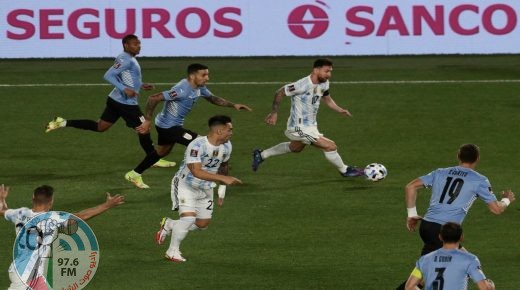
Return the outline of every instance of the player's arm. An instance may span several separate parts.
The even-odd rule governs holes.
[[[155,88],[155,86],[153,84],[149,83],[144,83],[141,85],[141,89],[146,90],[151,90]]]
[[[503,213],[509,205],[510,203],[515,201],[515,194],[510,190],[505,191],[501,192],[502,198],[500,201],[495,201],[488,203],[488,207],[491,212],[497,215],[499,215]]]
[[[406,185],[405,190],[405,197],[407,210],[408,214],[407,219],[407,229],[414,232],[418,222],[422,217],[417,214],[416,205],[416,200],[419,189],[425,187],[423,182],[419,177]]]
[[[137,96],[137,92],[132,88],[128,87],[124,84],[123,84],[118,76],[121,72],[128,68],[129,61],[123,62],[118,59],[117,58],[114,64],[114,65],[109,68],[104,75],[104,79],[111,84],[121,91],[128,97],[135,97]]]
[[[224,184],[220,184],[217,191],[218,195],[218,205],[221,206],[223,205],[226,191],[226,185]],[[218,170],[218,174],[226,176],[230,175],[229,174],[229,164],[227,161],[222,163],[221,164]]]
[[[3,216],[4,216],[6,211],[9,209],[7,203],[6,204],[6,199],[8,195],[9,191],[9,187],[8,187],[3,184],[0,187],[0,215]]]
[[[421,284],[422,280],[422,274],[420,270],[416,268],[414,268],[414,269],[410,275],[405,285],[405,290],[414,290],[418,289],[416,287]]]
[[[216,174],[208,172],[202,169],[202,163],[198,162],[196,163],[188,163],[187,166],[188,168],[195,177],[203,180],[223,183],[223,184],[227,185],[240,184],[243,182],[234,177],[220,174]]]
[[[235,103],[232,102],[220,97],[213,95],[211,95],[204,98],[211,103],[218,106],[228,107],[232,107],[236,109],[237,110],[241,110],[243,109],[248,111],[252,111],[252,109],[246,105]]]
[[[155,109],[157,106],[157,104],[165,100],[162,92],[160,93],[154,94],[148,97],[145,107],[144,114],[144,119],[145,119],[140,126],[136,127],[135,130],[139,133],[144,134],[148,132],[150,128],[151,124],[151,120],[152,120]]]
[[[286,95],[285,90],[285,86],[279,88],[275,93],[271,111],[267,116],[264,121],[269,125],[275,125],[277,121],[277,115],[281,102]]]
[[[83,210],[77,213],[73,214],[83,220],[87,220],[98,215],[103,213],[113,207],[123,204],[125,200],[124,196],[117,194],[113,196],[111,196],[111,194],[107,192],[106,195],[106,201],[103,203],[97,206]]]
[[[321,99],[323,103],[325,103],[328,107],[337,112],[345,116],[352,117],[352,115],[348,110],[341,107],[337,105],[328,92],[329,91],[326,91]]]

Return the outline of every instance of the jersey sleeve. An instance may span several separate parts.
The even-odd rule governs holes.
[[[423,183],[425,187],[430,188],[432,187],[434,180],[436,171],[433,171],[428,174],[420,177],[419,178]]]
[[[493,192],[492,193],[492,188],[490,183],[488,179],[485,179],[480,183],[477,189],[477,193],[478,197],[488,204],[492,202],[497,201],[497,199]]]
[[[222,162],[226,162],[229,161],[230,157],[231,157],[232,149],[232,145],[230,141],[229,141],[225,143],[226,149],[226,153],[224,157]]]
[[[191,142],[188,146],[186,150],[186,155],[185,160],[186,158],[186,164],[198,163],[202,163],[203,148],[199,142]]]
[[[126,70],[130,67],[132,62],[128,59],[127,59],[122,56],[118,56],[115,60],[114,64],[107,71],[104,76],[104,79],[117,88],[121,91],[123,91],[126,87],[122,82],[120,78],[119,79],[119,74]]]
[[[486,278],[481,268],[480,262],[477,257],[474,257],[470,264],[468,268],[468,274],[475,283],[477,283],[482,280],[486,279]]]
[[[284,91],[286,96],[292,96],[304,93],[306,91],[307,87],[306,77],[296,82],[288,84],[284,86]]]
[[[209,97],[213,95],[211,91],[206,87],[205,86],[200,88],[200,92],[201,96],[205,98]]]
[[[180,89],[179,91],[175,86],[170,89],[171,90],[165,91],[162,92],[162,93],[164,100],[169,101],[173,100],[180,97],[179,93]]]
[[[8,221],[10,221],[14,223],[16,218],[17,212],[19,210],[11,209],[7,209],[4,214],[4,218]]]

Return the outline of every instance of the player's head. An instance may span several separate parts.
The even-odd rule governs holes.
[[[49,210],[52,206],[53,202],[53,194],[54,190],[53,187],[47,185],[43,185],[36,188],[33,193],[33,205],[47,207]]]
[[[221,115],[217,115],[212,117],[208,120],[208,125],[210,130],[210,134],[217,136],[219,140],[223,143],[227,142],[231,138],[233,131],[232,121],[230,117],[229,116]]]
[[[141,45],[141,43],[137,36],[132,34],[130,34],[125,36],[122,40],[123,48],[124,46],[124,51],[134,56],[140,53]]]
[[[331,76],[333,68],[333,64],[331,60],[327,58],[321,58],[315,60],[313,66],[313,73],[317,78],[318,82],[322,83],[327,81],[327,80],[331,78]]]
[[[198,63],[193,63],[195,64],[190,64],[187,69],[187,72],[188,80],[192,86],[201,87],[205,86],[207,82],[209,79],[209,68],[205,65]]]
[[[462,144],[459,149],[457,156],[460,162],[463,163],[473,164],[480,160],[480,150],[478,146],[474,144]]]
[[[443,243],[451,243],[451,244],[460,242],[462,239],[463,231],[461,225],[453,222],[449,222],[441,226],[441,228],[439,236]]]

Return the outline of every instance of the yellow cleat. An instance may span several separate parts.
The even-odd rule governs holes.
[[[168,161],[164,159],[160,159],[160,160],[156,162],[153,166],[154,167],[166,168],[173,167],[176,165],[176,162],[170,161]]]
[[[132,171],[126,173],[125,175],[125,179],[133,183],[136,187],[144,189],[151,188],[143,182],[141,175],[132,170]]]
[[[46,130],[45,132],[47,133],[53,130],[55,130],[66,126],[66,120],[61,117],[57,117],[51,121],[47,124]]]

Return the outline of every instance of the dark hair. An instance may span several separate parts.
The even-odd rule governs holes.
[[[480,155],[480,150],[478,146],[474,144],[465,144],[461,145],[458,151],[458,157],[461,162],[466,163],[473,163],[477,161]]]
[[[187,74],[189,75],[195,73],[200,70],[204,70],[209,68],[205,65],[198,63],[193,63],[195,64],[190,64],[187,68]]]
[[[222,115],[217,115],[212,117],[208,120],[208,125],[210,128],[219,125],[226,125],[227,123],[231,123],[232,119],[228,116]]]
[[[34,190],[33,197],[34,203],[39,204],[44,204],[48,203],[52,200],[54,191],[53,187],[47,185],[43,185],[38,187]]]
[[[440,235],[444,243],[455,243],[459,242],[462,236],[463,231],[461,225],[453,222],[449,222],[441,226]]]
[[[320,68],[324,66],[333,66],[333,64],[331,60],[327,58],[319,58],[321,59],[317,59],[314,61],[313,68]]]

